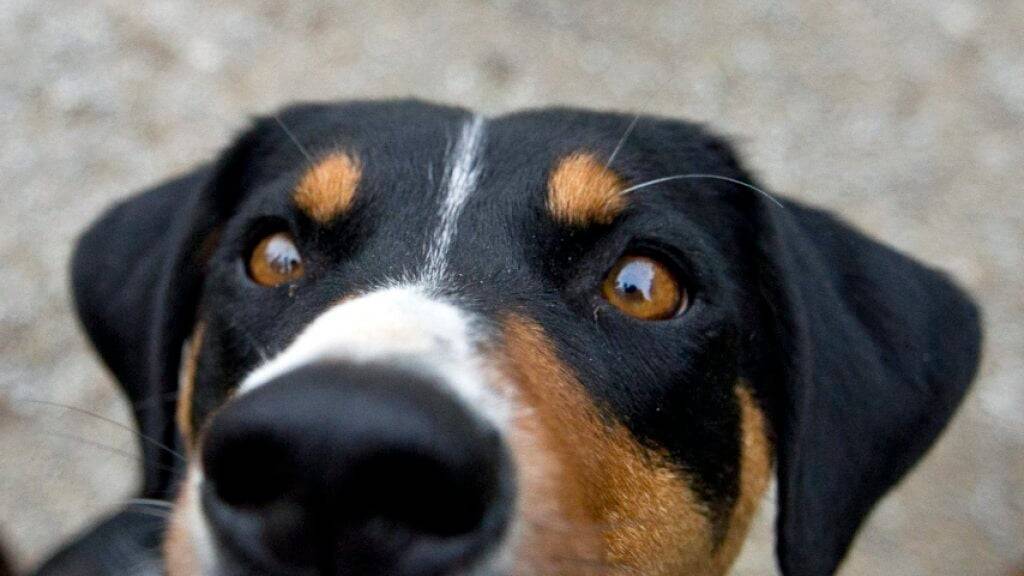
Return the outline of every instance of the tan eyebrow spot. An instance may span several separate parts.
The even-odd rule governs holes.
[[[590,153],[576,152],[562,159],[550,176],[548,182],[548,209],[555,220],[567,225],[580,226],[591,224],[610,224],[622,211],[626,205],[626,197],[620,193],[628,187],[620,176],[608,168]]]
[[[335,152],[321,159],[303,175],[296,188],[293,197],[295,204],[312,219],[322,224],[326,224],[349,209],[353,202],[361,176],[361,165],[358,159],[344,152]]]

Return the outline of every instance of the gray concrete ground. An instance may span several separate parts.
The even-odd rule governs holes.
[[[124,0],[78,1],[0,0],[0,499],[0,530],[22,566],[28,566],[66,537],[131,494],[136,463],[131,435],[103,421],[21,399],[38,398],[83,407],[127,423],[128,410],[77,329],[66,291],[66,263],[74,236],[111,201],[215,154],[250,115],[296,100],[417,95],[494,112],[552,103],[646,111],[708,121],[736,139],[749,162],[774,190],[833,209],[872,234],[952,273],[978,297],[986,312],[987,343],[979,381],[960,414],[928,459],[877,509],[851,553],[843,575],[1005,574],[1024,565],[1024,203],[1024,2],[989,0],[842,0],[790,3],[736,0],[681,2],[492,2],[323,4],[283,2]],[[739,574],[771,574],[771,503],[767,504],[738,568]]]

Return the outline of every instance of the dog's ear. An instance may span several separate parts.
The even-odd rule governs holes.
[[[784,208],[759,197],[757,209],[761,287],[776,327],[770,338],[778,344],[779,376],[770,407],[777,437],[778,485],[777,553],[786,576],[818,576],[834,573],[859,527],[875,503],[914,465],[936,438],[963,397],[975,373],[980,345],[979,313],[971,301],[944,276],[872,240],[822,212],[787,201]]]
[[[71,281],[76,305],[82,323],[98,352],[121,385],[130,402],[143,437],[144,475],[143,494],[152,497],[164,496],[171,485],[174,462],[168,450],[159,445],[174,446],[176,442],[173,420],[181,348],[192,328],[201,291],[205,261],[216,242],[218,227],[237,205],[252,173],[253,156],[259,154],[264,133],[270,129],[264,119],[235,142],[215,165],[206,166],[138,194],[110,209],[81,236],[72,259]]]
[[[166,524],[165,509],[147,502],[132,502],[117,512],[99,521],[78,537],[70,541],[53,553],[51,557],[33,571],[31,576],[113,576],[142,573],[163,573],[157,569],[161,564],[161,543]]]

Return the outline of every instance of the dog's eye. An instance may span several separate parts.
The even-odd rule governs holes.
[[[686,291],[670,268],[662,262],[650,257],[638,255],[626,255],[619,259],[602,282],[602,294],[605,299],[626,314],[644,320],[662,320],[672,318],[682,313],[688,304]]]
[[[302,258],[291,235],[286,232],[277,232],[263,238],[253,249],[248,259],[248,273],[254,281],[264,286],[273,287],[296,281],[302,276],[304,271]]]

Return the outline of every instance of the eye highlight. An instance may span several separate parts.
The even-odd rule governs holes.
[[[673,318],[684,312],[688,304],[688,297],[685,289],[670,268],[658,260],[647,256],[637,255],[625,255],[616,262],[603,281],[601,289],[603,297],[622,312],[636,318],[644,320],[663,320]]]
[[[303,260],[291,234],[287,232],[278,232],[267,236],[259,241],[250,253],[247,264],[248,275],[257,283],[267,287],[274,287],[293,282],[301,278],[304,272]]]

